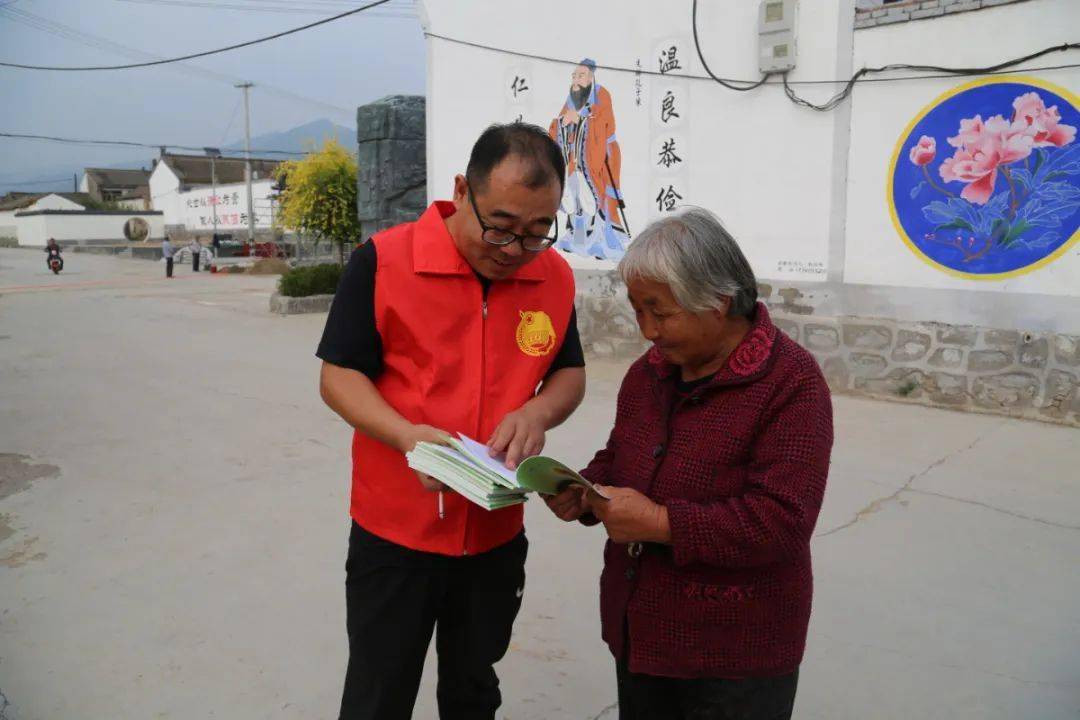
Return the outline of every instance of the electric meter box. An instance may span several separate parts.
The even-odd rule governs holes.
[[[759,69],[762,74],[786,72],[795,68],[797,55],[796,46],[797,0],[762,0],[759,7]]]

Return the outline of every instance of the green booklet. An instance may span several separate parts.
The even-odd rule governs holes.
[[[524,502],[529,492],[553,495],[570,486],[578,485],[607,499],[593,484],[559,461],[547,457],[535,456],[522,461],[515,471],[506,467],[501,460],[490,456],[487,446],[463,435],[454,438],[448,436],[445,444],[421,442],[406,457],[410,467],[435,478],[471,501],[489,510],[497,509]]]
[[[518,485],[541,494],[554,495],[573,485],[577,485],[595,493],[605,499],[609,498],[593,484],[578,473],[562,463],[552,458],[541,456],[535,456],[526,459],[520,463],[516,471],[516,478]]]

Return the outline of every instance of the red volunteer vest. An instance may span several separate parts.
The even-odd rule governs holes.
[[[410,423],[426,424],[486,442],[503,417],[533,397],[564,339],[574,301],[573,272],[555,250],[546,251],[507,280],[492,283],[485,303],[481,285],[467,261],[460,255],[442,219],[456,212],[451,202],[436,202],[414,223],[403,224],[376,234],[375,322],[382,339],[384,371],[374,383],[385,400]],[[521,505],[489,512],[451,491],[444,492],[444,518],[438,516],[438,494],[425,491],[399,451],[358,432],[354,434],[351,516],[359,525],[380,537],[412,549],[455,556],[485,552],[511,540],[524,527]]]

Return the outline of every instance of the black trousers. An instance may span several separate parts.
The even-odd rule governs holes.
[[[503,546],[475,556],[449,557],[407,549],[368,533],[354,522],[351,528],[346,573],[347,627],[350,652],[339,720],[408,720],[412,715],[427,650],[434,630],[438,660],[437,700],[441,720],[492,720],[501,702],[499,682],[492,666],[504,656],[509,644],[512,626],[519,610],[525,581],[524,568],[528,545],[524,532]]]
[[[193,272],[199,272],[200,266],[200,254],[197,253],[193,253]]]
[[[619,720],[791,720],[797,686],[798,670],[791,674],[777,677],[739,679],[704,678],[692,679],[678,679],[631,673],[624,662],[617,663]]]
[[[166,259],[166,277],[172,278],[173,274],[173,269],[174,261],[171,257]]]

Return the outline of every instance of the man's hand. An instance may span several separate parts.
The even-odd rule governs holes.
[[[590,505],[591,512],[603,522],[611,540],[617,543],[648,542],[668,544],[671,540],[667,511],[665,507],[654,502],[638,491],[633,489],[598,485],[597,488],[610,498],[606,501],[598,501]]]
[[[527,407],[523,407],[506,415],[496,428],[488,442],[491,455],[496,456],[505,453],[505,465],[512,470],[524,459],[538,454],[544,448],[546,427],[541,418]]]
[[[446,432],[428,425],[418,424],[420,425],[411,425],[402,438],[399,444],[399,449],[404,453],[411,452],[415,447],[417,443],[423,441],[443,445],[447,444],[449,436]],[[446,486],[438,480],[418,471],[413,471],[425,490],[432,492],[445,490]]]
[[[575,110],[565,110],[562,114],[562,125],[570,125],[577,124],[580,119],[580,113]]]
[[[586,489],[579,485],[573,485],[554,496],[542,495],[544,501],[554,514],[562,520],[568,522],[572,522],[579,519],[591,509],[586,493]]]

